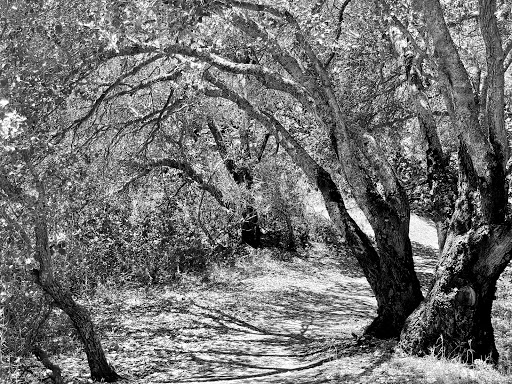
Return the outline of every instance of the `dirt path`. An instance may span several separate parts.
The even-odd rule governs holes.
[[[212,276],[212,281],[201,289],[181,290],[160,290],[123,292],[111,300],[106,297],[96,306],[102,309],[98,319],[110,360],[116,362],[116,368],[134,383],[279,383],[374,382],[378,366],[391,357],[392,343],[369,343],[355,338],[375,315],[376,304],[367,282],[352,259],[341,250],[335,252],[322,244],[314,244],[306,259],[295,258],[292,262],[275,261],[257,254],[252,269],[237,275]],[[422,263],[420,275],[427,281],[435,255],[432,250],[417,244],[418,260]],[[408,378],[412,372],[395,373],[391,376],[380,372],[378,382],[396,382],[397,374]]]

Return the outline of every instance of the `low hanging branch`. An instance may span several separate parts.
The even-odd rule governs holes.
[[[138,179],[147,175],[154,169],[162,167],[166,167],[182,171],[184,176],[195,182],[199,187],[201,189],[207,192],[223,207],[230,210],[229,204],[224,200],[222,192],[215,186],[207,182],[205,182],[203,178],[189,163],[169,158],[155,159],[147,163],[140,163],[132,161],[127,163],[131,166],[140,170],[140,173],[127,183],[131,183]],[[126,184],[120,189],[122,190],[126,188]]]

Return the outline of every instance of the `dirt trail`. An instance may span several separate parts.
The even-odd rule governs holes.
[[[391,357],[392,347],[390,343],[367,343],[355,338],[375,315],[376,303],[368,284],[353,259],[340,249],[336,252],[322,244],[315,243],[305,259],[295,258],[292,262],[264,261],[255,264],[253,270],[235,279],[214,279],[202,288],[178,293],[174,290],[135,291],[122,294],[122,302],[102,303],[107,312],[99,315],[109,358],[117,363],[117,369],[135,383],[275,383],[374,382],[375,368]],[[436,253],[430,248],[415,243],[421,278],[425,284],[430,276]],[[395,372],[392,377],[381,373],[378,382],[396,382],[397,376],[407,378],[410,372]],[[104,321],[108,314],[111,321]]]

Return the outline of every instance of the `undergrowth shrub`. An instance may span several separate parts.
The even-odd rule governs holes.
[[[226,246],[210,244],[202,232],[185,218],[186,214],[176,202],[172,200],[155,207],[143,207],[136,210],[128,209],[124,206],[117,206],[106,204],[91,211],[75,224],[73,229],[69,231],[67,252],[63,255],[55,255],[68,285],[77,291],[85,289],[94,290],[97,285],[107,283],[140,285],[170,283],[184,273],[202,273],[212,261],[228,257],[230,243]]]

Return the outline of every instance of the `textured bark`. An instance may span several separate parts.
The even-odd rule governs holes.
[[[359,131],[357,127],[348,127],[346,123],[329,76],[324,67],[303,35],[298,34],[297,39],[313,67],[316,79],[315,96],[317,113],[331,139],[331,143],[343,169],[344,177],[347,181],[358,204],[365,214],[375,233],[381,278],[385,283],[375,295],[386,301],[376,319],[367,329],[367,333],[384,338],[398,335],[405,319],[417,306],[423,298],[418,280],[414,270],[411,245],[408,232],[410,212],[407,197],[391,166],[372,137]]]
[[[242,121],[239,128],[239,132],[241,147],[243,158],[247,159],[251,159],[251,154],[249,134],[249,122],[245,114],[242,117]],[[242,87],[244,97],[247,97],[247,82],[245,76],[240,76],[241,87]]]
[[[69,291],[64,288],[59,282],[55,280],[52,270],[52,262],[49,248],[47,224],[46,223],[45,208],[39,205],[37,209],[37,216],[35,220],[35,255],[36,259],[39,263],[40,269],[33,271],[36,282],[54,301],[56,306],[65,312],[69,317],[78,333],[86,354],[91,374],[91,378],[96,381],[114,382],[120,378],[111,365],[108,363],[99,338],[95,330],[90,316],[87,310],[76,302]]]
[[[451,235],[447,242],[442,258],[438,266],[434,286],[423,303],[408,320],[401,336],[400,346],[407,352],[422,355],[429,354],[432,348],[447,357],[461,356],[464,360],[471,362],[475,359],[491,359],[496,362],[499,356],[496,349],[491,321],[491,311],[496,289],[496,281],[510,260],[512,248],[512,233],[509,226],[483,226],[475,230],[471,230],[462,235]]]
[[[259,147],[257,154],[257,158],[258,162],[261,161],[262,158],[267,145],[268,141],[270,137],[270,133],[266,133]]]

